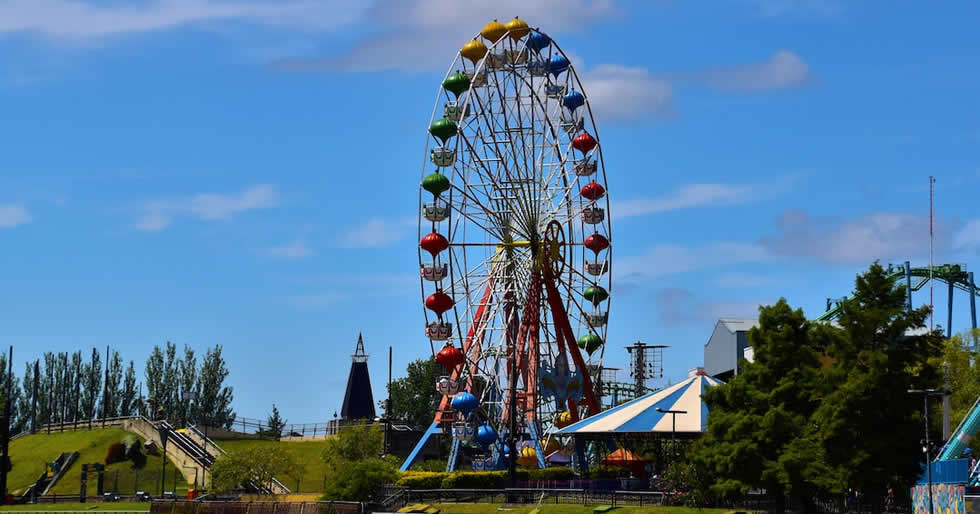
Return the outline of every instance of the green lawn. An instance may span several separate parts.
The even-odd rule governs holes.
[[[16,495],[29,487],[44,469],[44,462],[54,460],[62,452],[79,451],[79,457],[52,489],[52,494],[78,494],[80,489],[80,464],[85,463],[91,464],[104,462],[107,449],[112,443],[119,442],[130,433],[118,428],[107,428],[50,434],[40,433],[19,438],[11,443],[10,450],[13,468],[8,476],[9,490]],[[135,469],[131,462],[117,463],[107,466],[104,475],[104,487],[107,491],[113,489],[118,478],[119,493],[131,494],[137,486],[154,494],[158,491],[157,485],[163,457],[149,455],[142,469]],[[96,474],[90,473],[87,493],[94,496],[96,489]],[[172,463],[168,462],[167,473],[168,490],[172,489],[173,469]],[[186,491],[187,486],[182,477],[178,476],[178,491]]]
[[[129,503],[120,502],[116,503],[68,503],[6,506],[0,508],[0,511],[94,511],[98,512],[113,511],[144,512],[149,512],[150,503]]]
[[[527,514],[537,506],[506,507],[500,504],[438,504],[433,506],[439,509],[441,514]],[[701,509],[682,507],[637,507],[625,506],[613,509],[610,513],[621,514],[726,514],[734,511],[720,509]],[[591,514],[596,506],[566,505],[542,505],[539,509],[540,514]]]
[[[326,474],[326,466],[322,458],[322,453],[326,444],[324,440],[312,441],[280,442],[269,440],[220,440],[215,442],[228,453],[268,445],[280,445],[295,456],[297,460],[306,466],[297,489],[297,483],[293,480],[276,477],[293,492],[308,493],[317,493],[322,492],[323,481]]]

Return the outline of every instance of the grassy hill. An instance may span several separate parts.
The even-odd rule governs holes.
[[[285,450],[294,455],[296,459],[304,465],[305,469],[297,488],[297,484],[295,480],[279,478],[281,482],[293,492],[312,493],[321,493],[324,477],[327,471],[326,466],[322,458],[322,454],[326,442],[322,440],[315,441],[280,442],[269,440],[220,440],[215,442],[223,449],[229,453],[267,445],[281,445]]]
[[[9,490],[15,494],[19,494],[32,484],[44,469],[44,463],[55,460],[61,452],[79,451],[79,457],[52,489],[52,494],[78,494],[80,487],[80,471],[82,463],[103,463],[110,444],[120,442],[128,435],[135,435],[118,428],[107,428],[50,434],[42,433],[21,437],[11,442],[10,451],[13,467],[8,476]],[[118,480],[119,493],[130,494],[137,488],[157,494],[163,457],[148,455],[144,466],[138,469],[130,462],[115,463],[106,467],[104,478],[104,488],[108,491],[113,489]],[[167,472],[167,489],[172,490],[174,466],[168,461]],[[96,490],[96,474],[89,474],[88,495],[94,495]],[[177,491],[185,491],[189,487],[178,474]]]

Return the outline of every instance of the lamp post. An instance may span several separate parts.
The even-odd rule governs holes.
[[[656,411],[658,412],[667,414],[671,414],[672,418],[672,425],[671,450],[675,458],[677,453],[675,442],[676,424],[676,414],[686,414],[688,411],[681,410],[677,410],[663,409],[657,406]]]
[[[929,435],[929,416],[928,401],[929,397],[942,396],[946,393],[935,389],[909,389],[908,394],[920,394],[923,396],[924,410],[925,436],[923,450],[926,456],[926,467],[928,487],[929,509],[929,513],[932,514],[934,505],[933,500],[932,485],[931,462],[931,443]]]

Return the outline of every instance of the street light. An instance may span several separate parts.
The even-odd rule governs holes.
[[[657,412],[668,414],[671,414],[672,418],[672,426],[671,449],[675,457],[677,456],[677,450],[675,441],[676,425],[676,414],[685,414],[688,412],[684,410],[675,410],[665,409],[658,407],[656,409]]]
[[[929,414],[928,401],[929,397],[944,396],[945,392],[934,389],[910,389],[906,392],[910,394],[919,394],[923,395],[924,409],[925,435],[923,450],[926,456],[926,466],[928,486],[929,509],[929,513],[933,514],[933,509],[932,476],[931,471],[931,454],[930,456],[931,444],[929,434]]]

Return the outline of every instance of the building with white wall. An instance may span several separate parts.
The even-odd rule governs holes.
[[[749,343],[747,334],[750,329],[758,326],[758,319],[719,319],[708,341],[704,346],[704,369],[707,375],[721,380],[727,381],[740,372],[739,361],[743,358],[752,361],[752,349]]]

